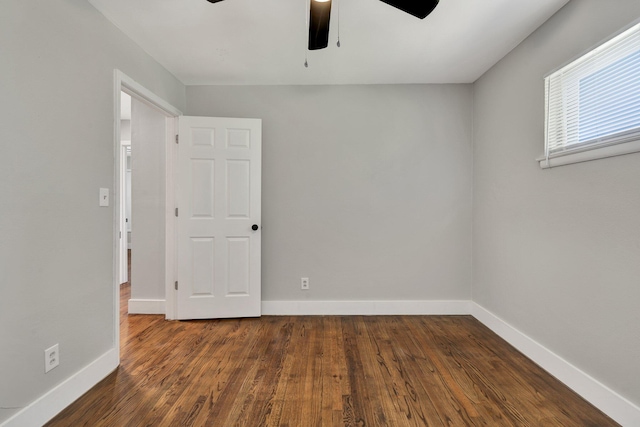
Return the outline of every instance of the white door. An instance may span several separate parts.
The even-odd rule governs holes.
[[[189,319],[244,317],[258,317],[261,313],[261,119],[179,117],[178,174],[178,268],[177,319]]]

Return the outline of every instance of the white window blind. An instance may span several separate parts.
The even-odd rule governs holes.
[[[544,159],[539,159],[542,166],[549,166],[551,159],[633,141],[640,141],[640,24],[638,24],[545,78],[545,103],[546,107],[545,152]],[[582,156],[582,159],[598,158]]]

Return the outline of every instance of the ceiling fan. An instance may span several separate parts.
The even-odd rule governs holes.
[[[316,50],[326,48],[328,45],[330,17],[332,0],[307,0],[310,2],[309,21],[309,33],[308,50]],[[423,19],[431,13],[439,3],[439,0],[380,0],[383,2],[412,15],[418,18]],[[213,4],[224,0],[206,0]]]

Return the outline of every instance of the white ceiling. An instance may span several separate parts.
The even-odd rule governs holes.
[[[333,0],[333,7],[329,48],[308,53],[309,68],[304,67],[307,40],[306,17],[307,0],[228,0],[215,4],[202,0],[88,0],[104,15],[186,85],[209,84],[229,85],[240,84],[359,84],[404,83],[469,83],[473,82],[570,0],[442,0],[433,13],[422,21],[377,0]],[[338,24],[337,13],[339,8],[341,48],[336,47]]]

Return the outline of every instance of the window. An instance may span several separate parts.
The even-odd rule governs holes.
[[[640,23],[560,69],[545,77],[545,155],[538,159],[540,166],[544,168],[640,151]]]

